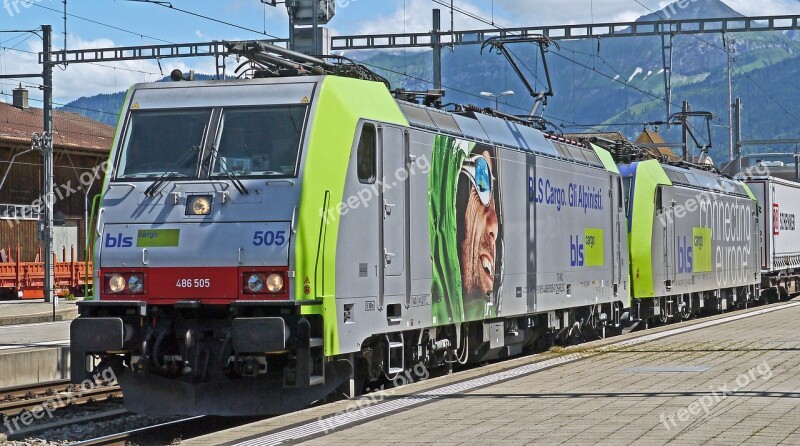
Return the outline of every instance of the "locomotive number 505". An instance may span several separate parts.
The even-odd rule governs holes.
[[[271,231],[256,231],[253,237],[253,246],[283,246],[286,242],[286,231],[279,231],[275,232]]]

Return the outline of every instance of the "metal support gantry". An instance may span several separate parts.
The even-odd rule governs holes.
[[[454,31],[440,31],[428,33],[412,33],[334,36],[331,40],[331,50],[338,51],[368,49],[430,48],[435,42],[435,37],[441,45],[464,45],[481,44],[489,38],[505,36],[525,36],[542,35],[553,41],[593,38],[625,37],[723,33],[792,30],[800,29],[800,15],[775,16],[674,20],[586,24],[532,27]]]
[[[434,52],[434,88],[440,88],[441,64],[441,47],[448,46],[481,44],[491,38],[544,36],[552,41],[594,38],[657,36],[661,37],[666,103],[666,117],[671,116],[672,89],[673,41],[676,35],[703,34],[722,34],[744,32],[795,30],[800,29],[800,15],[674,20],[585,24],[454,31],[441,31],[439,24],[439,11],[434,9],[434,25],[431,33],[413,33],[337,36],[331,39],[331,51],[373,49],[432,48]]]

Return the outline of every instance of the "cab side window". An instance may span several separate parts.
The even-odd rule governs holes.
[[[377,176],[377,130],[373,124],[364,124],[362,130],[358,146],[357,155],[357,171],[359,182],[366,184],[374,184]]]

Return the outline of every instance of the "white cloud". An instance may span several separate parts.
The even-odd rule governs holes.
[[[606,0],[572,0],[568,2],[569,6],[562,0],[541,0],[534,2],[523,0],[496,0],[496,4],[512,19],[513,26],[536,26],[551,25],[634,20],[640,16],[647,14],[647,10],[632,1]],[[641,2],[652,8],[656,6],[655,2],[650,0]]]
[[[748,16],[788,15],[797,14],[800,12],[800,4],[795,0],[725,0],[724,2],[736,11]]]
[[[639,0],[644,6],[632,0],[571,0],[567,2],[560,0],[494,0],[496,20],[502,25],[515,27],[608,22],[629,22],[663,8],[676,0]],[[722,0],[735,10],[745,15],[752,16],[798,14],[800,6],[796,0]],[[490,10],[492,0],[471,0],[472,4],[476,4],[485,10]],[[470,3],[456,0],[455,5],[460,8]],[[430,16],[430,2],[428,2],[425,18]],[[490,18],[490,14],[483,13],[482,17]],[[480,24],[481,29],[489,26]],[[443,13],[448,8],[442,7]]]
[[[126,90],[135,83],[156,81],[169,74],[173,69],[178,68],[185,72],[193,70],[198,73],[215,74],[215,65],[213,58],[173,59],[162,59],[160,69],[158,62],[151,60],[139,61],[107,62],[96,64],[72,64],[63,69],[55,68],[54,73],[54,101],[62,104],[84,96],[91,96],[101,93],[113,93]],[[4,74],[42,72],[35,54],[14,51],[10,51],[4,55]],[[68,49],[105,48],[119,46],[109,39],[84,40],[74,33],[68,41]],[[41,92],[30,84],[40,84],[42,80],[36,78],[25,81],[34,105],[40,108],[42,96]],[[41,52],[40,43],[32,41],[25,50],[36,53]],[[11,90],[17,85],[17,81],[4,81],[3,90]]]
[[[432,9],[438,8],[442,11],[441,18],[442,30],[450,30],[450,17],[449,8],[439,5],[428,0],[407,0],[404,5],[403,0],[395,0],[395,10],[391,13],[372,18],[358,30],[356,34],[380,34],[404,32],[422,33],[429,32],[432,28]],[[454,16],[455,29],[487,28],[487,24],[456,12]],[[469,1],[460,0],[455,3],[455,6],[479,17],[490,18],[492,13],[488,13]]]

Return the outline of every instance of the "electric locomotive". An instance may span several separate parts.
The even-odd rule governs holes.
[[[631,305],[622,175],[608,152],[543,133],[527,121],[474,107],[459,107],[451,112],[413,103],[418,98],[431,105],[441,98],[441,92],[391,94],[381,79],[353,64],[334,64],[255,43],[248,50],[262,69],[253,80],[137,84],[128,91],[98,214],[95,282],[97,300],[84,302],[71,328],[72,378],[77,382],[96,368],[114,368],[130,411],[154,414],[260,415],[301,409],[343,385],[356,393],[363,383],[392,378],[417,363],[431,367],[488,360],[518,354],[545,335],[564,338],[620,326],[623,310]],[[291,67],[270,65],[278,56],[292,58]]]
[[[760,242],[758,222],[758,203],[749,188],[743,183],[710,170],[682,163],[663,163],[656,160],[643,160],[619,166],[631,194],[628,209],[633,296],[631,313],[634,320],[647,321],[654,318],[664,323],[672,319],[686,319],[703,311],[724,311],[760,299]]]

